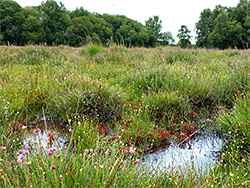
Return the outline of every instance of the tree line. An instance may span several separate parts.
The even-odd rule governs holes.
[[[18,3],[12,0],[0,0],[0,45],[24,45],[29,44],[66,45],[78,47],[86,44],[90,42],[105,44],[112,42],[128,46],[135,46],[154,47],[158,45],[169,45],[174,43],[174,39],[171,32],[161,32],[162,26],[162,22],[158,16],[154,16],[145,21],[145,25],[121,15],[115,15],[91,13],[84,9],[83,7],[77,8],[73,11],[68,11],[62,3],[58,3],[54,0],[48,0],[42,3],[38,6],[22,8]],[[242,49],[249,48],[250,40],[250,4],[249,0],[240,0],[236,7],[224,7],[218,4],[214,10],[206,9],[201,12],[199,20],[196,24],[196,46],[199,47],[224,49],[229,48],[237,48]],[[185,47],[191,46],[189,31],[186,25],[182,25],[177,36],[179,39],[178,46]]]
[[[250,40],[250,4],[249,0],[240,0],[237,6],[228,8],[229,7],[224,7],[219,5],[212,11],[209,9],[205,9],[201,14],[198,22],[196,25],[196,31],[197,35],[196,40],[196,44],[198,47],[215,48],[223,49],[230,48],[237,48],[242,49],[249,48]]]
[[[153,47],[159,44],[166,45],[172,44],[174,40],[170,32],[161,32],[162,22],[158,16],[154,16],[145,22],[145,26],[138,22],[121,15],[114,15],[91,13],[81,7],[73,11],[68,11],[62,3],[58,3],[53,0],[47,0],[46,2],[42,2],[40,6],[22,8],[18,3],[12,0],[0,0],[0,44],[24,45],[28,44],[67,45],[78,47],[90,42],[106,44],[110,42],[113,42],[127,46],[138,46]]]

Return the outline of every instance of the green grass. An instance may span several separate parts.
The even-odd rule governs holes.
[[[219,187],[223,186],[238,187],[250,186],[249,144],[250,140],[249,109],[250,63],[249,50],[227,50],[181,49],[176,47],[140,48],[129,48],[113,45],[105,48],[96,44],[90,44],[81,48],[37,46],[13,47],[0,46],[0,141],[2,148],[0,152],[0,187],[7,187],[80,187],[186,187]],[[155,174],[146,168],[142,170],[134,161],[140,157],[138,152],[146,148],[153,148],[163,143],[168,143],[178,135],[182,133],[192,134],[182,126],[188,124],[199,128],[203,127],[207,119],[211,119],[206,128],[219,130],[227,138],[228,144],[222,151],[219,163],[206,174],[197,175],[190,167],[188,174],[181,170],[173,171],[169,175],[164,175],[159,171]],[[21,138],[27,133],[26,127],[43,115],[43,111],[53,119],[60,120],[72,130],[69,139],[68,145],[49,156],[46,149],[34,149],[35,145],[31,143],[29,153],[24,155],[22,163],[17,162],[18,152],[25,149]],[[131,147],[138,148],[134,154],[123,152]],[[84,150],[93,148],[91,153],[86,154]],[[108,156],[105,151],[112,151]],[[54,171],[51,166],[57,166]]]

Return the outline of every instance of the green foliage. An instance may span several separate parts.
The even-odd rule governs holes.
[[[173,37],[171,32],[163,32],[165,33],[160,33],[160,35],[158,39],[158,41],[161,45],[165,46],[166,45],[170,45],[174,43],[175,41]]]
[[[240,98],[236,100],[236,102],[234,105],[232,110],[228,113],[225,112],[220,114],[219,118],[220,120],[220,124],[224,132],[225,130],[226,134],[228,134],[230,141],[236,142],[237,141],[240,146],[244,147],[245,150],[250,151],[248,144],[250,141],[250,128],[249,130],[250,125],[249,124],[250,120],[248,114],[250,113],[249,110],[250,104],[249,100],[249,96],[243,95],[245,96],[240,96]]]
[[[42,26],[44,30],[45,36],[43,43],[44,42],[45,42],[49,45],[53,45],[66,44],[66,35],[65,31],[67,30],[67,27],[71,25],[71,21],[69,16],[63,4],[58,5],[56,1],[52,0],[47,0],[44,4],[44,1],[38,8],[41,13]]]
[[[7,44],[11,44],[18,45],[22,44],[21,37],[22,29],[21,25],[23,24],[24,20],[23,12],[22,8],[19,4],[14,1],[10,0],[1,0],[0,3],[0,30],[2,43]]]
[[[149,20],[146,21],[145,24],[149,31],[153,33],[157,38],[159,37],[162,27],[162,22],[163,21],[159,20],[159,16],[152,16],[154,17],[150,17]]]
[[[230,22],[229,19],[228,14],[226,13],[221,13],[217,18],[217,23],[213,31],[209,36],[208,41],[210,41],[214,47],[220,48],[221,49],[225,48],[234,47],[241,48],[242,44],[242,38],[244,30],[243,29],[240,23],[238,23],[235,21]]]
[[[190,44],[191,46],[190,38],[192,37],[188,34],[192,31],[188,30],[187,26],[183,25],[182,25],[178,32],[179,32],[177,36],[179,39],[178,45],[182,47],[183,48],[185,48],[189,46]]]
[[[83,45],[88,43],[90,39],[90,36],[93,30],[93,25],[90,21],[88,17],[84,16],[80,16],[82,17],[74,17],[72,20],[73,24],[67,28],[68,38],[68,44],[71,46],[83,46]]]
[[[93,56],[99,53],[103,50],[103,46],[102,45],[94,44],[96,43],[92,43],[87,46],[87,50],[90,56]]]
[[[40,15],[40,14],[35,8],[29,7],[27,7],[23,9],[23,13],[25,17],[25,20],[23,24],[22,25],[23,30],[22,35],[23,40],[24,44],[36,44],[40,42],[42,42],[43,34],[44,33],[43,31],[42,24],[39,19]]]
[[[152,47],[157,45],[157,41],[159,38],[161,45],[167,45],[173,42],[173,36],[168,32],[160,34],[162,23],[157,15],[147,21],[145,26],[138,22],[121,15],[102,15],[95,13],[91,13],[81,7],[73,11],[67,11],[65,7],[62,3],[58,3],[54,0],[48,0],[40,5],[35,7],[26,7],[22,9],[16,2],[9,0],[3,0],[1,3],[1,10],[0,15],[1,21],[0,44],[13,44],[17,45],[36,44],[59,45],[64,44],[71,46],[79,47],[91,42],[106,45],[113,42],[127,46],[143,46]]]
[[[248,1],[240,1],[237,7],[233,7],[229,8],[218,5],[212,12],[210,9],[205,9],[201,14],[199,22],[196,24],[197,42],[197,47],[213,47],[222,49],[231,48],[235,48],[235,47],[240,49],[249,48],[249,16],[250,10],[249,12],[250,2]]]
[[[196,45],[199,47],[210,47],[210,45],[208,41],[209,34],[213,31],[214,27],[215,27],[216,21],[213,17],[212,15],[212,11],[210,9],[206,9],[201,13],[200,18],[200,19],[196,25],[196,31],[197,35],[196,39],[197,39]]]

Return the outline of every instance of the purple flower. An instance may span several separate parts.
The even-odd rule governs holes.
[[[53,153],[53,149],[51,148],[47,150],[47,153],[50,157]]]
[[[131,146],[129,151],[132,155],[134,152],[134,148],[132,147]]]
[[[63,179],[63,176],[61,175],[60,174],[59,179]]]
[[[17,161],[18,163],[22,163],[23,154],[22,156],[22,154],[17,157],[18,160]]]
[[[235,105],[234,107],[233,105],[233,109],[236,109]]]
[[[23,150],[23,154],[27,154],[28,152],[28,150],[24,149]]]
[[[56,78],[55,81],[58,81]]]
[[[3,112],[6,114],[7,114],[7,111]]]
[[[18,107],[19,110],[21,110],[21,107]]]
[[[47,78],[47,75],[45,75],[44,78]]]
[[[99,164],[96,162],[93,164],[97,166]]]
[[[53,165],[51,168],[53,170],[57,169],[55,168],[57,167]]]
[[[106,152],[109,156],[111,152],[108,148]]]
[[[54,135],[55,137],[56,133],[55,130],[54,132],[53,130],[52,135]]]
[[[135,164],[140,163],[142,161],[140,159],[136,159],[135,162]]]
[[[1,150],[4,151],[6,148],[7,147],[1,146]]]
[[[129,152],[128,151],[126,148],[124,151],[125,154]]]
[[[34,134],[38,134],[37,133],[42,131],[38,128],[39,129],[35,129],[33,132]]]

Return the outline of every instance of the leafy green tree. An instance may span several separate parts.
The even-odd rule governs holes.
[[[228,14],[225,12],[224,12],[219,15],[218,14],[217,23],[213,31],[210,35],[208,39],[214,47],[220,48],[221,49],[229,47],[227,35],[228,31],[228,27],[229,19]]]
[[[158,37],[159,38],[162,27],[162,22],[159,18],[159,16],[152,16],[154,17],[150,17],[145,23],[147,30],[148,28],[149,34],[149,46],[153,46],[152,47],[156,46],[157,42]]]
[[[230,21],[229,17],[227,12],[224,12],[220,14],[217,19],[217,23],[213,31],[209,36],[208,40],[212,43],[213,46],[217,48],[224,49],[231,47],[233,48],[235,47],[239,48],[243,48],[244,42],[243,44],[244,31],[242,26],[241,23],[237,22],[236,20],[232,21]]]
[[[190,38],[192,37],[189,35],[191,32],[192,31],[188,30],[187,26],[183,25],[182,24],[181,29],[179,29],[177,37],[179,38],[179,40],[178,45],[182,47],[183,48],[185,48],[189,46],[187,45],[191,45]]]
[[[122,24],[122,20],[127,18],[125,16],[117,15],[111,15],[105,14],[101,16],[108,24],[109,22],[109,27],[112,28],[112,31],[114,35],[116,32]]]
[[[144,27],[143,26],[139,32],[138,31],[137,38],[137,46],[149,46],[149,35],[148,30]]]
[[[90,36],[93,30],[93,24],[92,24],[87,16],[83,16],[79,17],[74,17],[72,20],[73,24],[72,25],[68,27],[66,32],[68,37],[68,45],[73,46],[81,46],[89,42],[90,40]]]
[[[91,13],[86,10],[82,7],[78,8],[76,8],[76,10],[70,12],[69,15],[72,20],[74,17],[89,16]]]
[[[19,4],[14,1],[10,0],[1,0],[0,3],[0,35],[2,39],[0,39],[3,42],[0,42],[6,44],[8,43],[17,45],[21,45],[22,43],[21,39],[22,27],[21,27],[24,21],[24,18],[22,8]]]
[[[115,41],[116,41],[127,46],[141,46],[144,44],[148,43],[148,36],[149,35],[144,32],[148,32],[146,28],[146,30],[144,29],[143,31],[143,25],[138,22],[125,17],[123,17],[121,26],[116,30],[115,37]],[[142,41],[143,39],[147,41]]]
[[[23,10],[23,14],[25,18],[25,20],[23,24],[22,25],[23,31],[21,35],[23,39],[24,44],[36,44],[40,42],[42,42],[43,31],[42,24],[39,18],[40,18],[40,13],[33,7],[25,7]]]
[[[60,1],[59,6],[56,1],[52,0],[47,0],[44,4],[44,1],[39,7],[39,9],[41,13],[41,18],[42,24],[45,34],[45,42],[50,45],[54,44],[58,45],[59,44],[66,44],[66,33],[67,27],[71,25],[72,23],[67,11],[63,4]]]
[[[196,23],[196,31],[197,35],[196,40],[197,40],[196,45],[199,47],[209,47],[211,46],[208,41],[209,34],[212,33],[213,30],[216,24],[216,22],[214,18],[213,19],[212,11],[209,9],[205,9],[201,14],[198,23]]]
[[[248,14],[245,20],[244,25],[246,32],[247,37],[246,40],[246,48],[249,48],[250,46],[250,17]]]
[[[160,35],[158,39],[158,42],[162,45],[170,45],[174,43],[175,41],[173,37],[171,32],[162,32],[164,33],[160,33]]]
[[[152,16],[154,17],[150,17],[149,20],[148,20],[144,23],[146,23],[146,28],[150,31],[152,31],[157,38],[159,37],[162,27],[162,22],[159,18],[159,16]]]
[[[112,28],[110,28],[108,23],[102,18],[94,15],[90,15],[89,18],[92,24],[93,24],[93,28],[92,39],[93,42],[107,44],[105,43],[109,42],[113,34],[112,32]]]

